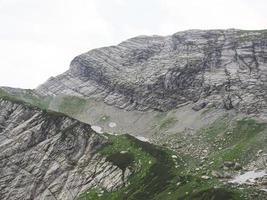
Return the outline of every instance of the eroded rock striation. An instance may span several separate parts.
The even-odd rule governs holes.
[[[134,109],[141,110],[152,109],[166,111],[189,102],[195,102],[209,104],[227,109],[234,109],[247,113],[257,113],[266,109],[267,61],[267,30],[247,31],[232,29],[226,30],[192,30],[176,33],[170,36],[163,37],[159,36],[139,36],[120,43],[119,45],[95,49],[76,57],[71,63],[69,70],[59,76],[50,78],[47,82],[37,88],[38,93],[44,95],[53,95],[64,94],[98,98],[111,105],[130,110]]]
[[[28,200],[32,199],[41,200],[53,200],[57,199],[66,200],[70,200],[75,199],[78,195],[95,186],[102,188],[108,191],[112,191],[123,185],[127,174],[123,174],[123,171],[111,163],[106,161],[105,157],[97,151],[108,143],[108,139],[94,132],[89,125],[83,123],[58,113],[43,111],[37,108],[18,102],[14,102],[6,99],[0,98],[0,196],[1,200]]]

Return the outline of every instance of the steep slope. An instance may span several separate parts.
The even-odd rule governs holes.
[[[191,30],[177,33],[167,37],[155,36],[141,36],[127,40],[116,46],[106,47],[93,50],[76,57],[71,63],[70,69],[61,75],[52,78],[37,88],[37,93],[45,95],[56,95],[60,94],[87,97],[94,97],[103,101],[108,104],[129,110],[135,109],[140,110],[152,109],[166,111],[185,104],[197,102],[201,103],[200,108],[208,105],[241,111],[245,113],[266,113],[266,104],[267,60],[267,31],[247,31],[230,29],[228,30]]]
[[[31,104],[65,114],[88,124],[90,124],[104,132],[115,133],[128,133],[135,136],[151,139],[160,134],[169,135],[175,134],[186,131],[192,133],[211,123],[228,112],[233,112],[222,109],[215,109],[209,105],[199,111],[192,110],[192,104],[185,105],[167,112],[163,112],[156,110],[151,110],[147,112],[134,110],[128,111],[118,108],[114,106],[105,104],[104,102],[100,101],[93,97],[86,98],[77,96],[62,95],[50,96],[43,96],[39,94],[34,90],[26,90],[14,88],[5,88],[0,89],[0,95],[2,93],[14,98],[18,98]]]
[[[94,132],[89,125],[82,123],[58,113],[44,111],[13,99],[2,97],[0,100],[0,190],[0,199],[10,199],[14,200],[19,199],[58,199],[71,200],[87,189],[97,186],[105,189],[111,191],[123,185],[127,175],[117,166],[107,161],[105,156],[98,153],[98,151],[109,143],[108,139]]]
[[[176,149],[176,152],[148,143],[140,141],[129,135],[123,135],[117,136],[105,134],[100,135],[94,132],[90,126],[56,112],[42,110],[20,100],[16,97],[2,91],[0,101],[0,158],[1,162],[0,169],[0,199],[45,199],[120,200],[164,199],[175,200],[179,199],[202,200],[213,199],[218,200],[222,199],[227,200],[256,199],[261,200],[266,198],[267,193],[260,190],[265,188],[266,180],[260,178],[255,185],[243,185],[241,189],[229,183],[234,175],[238,173],[241,169],[254,170],[256,166],[264,169],[267,157],[262,153],[266,151],[266,124],[247,119],[239,120],[236,125],[233,118],[222,119],[193,136],[180,134],[168,139],[173,142],[169,145],[164,139],[157,140],[166,144],[171,148]],[[225,169],[225,163],[234,163],[239,162],[239,168],[233,168]],[[255,157],[251,156],[256,152],[261,152]],[[173,146],[176,142],[177,146]]]
[[[128,152],[133,152],[133,149],[137,149],[147,153],[146,159],[140,157],[138,163],[142,163],[142,167],[140,171],[133,176],[129,176],[129,184],[128,184],[116,191],[110,192],[97,188],[92,189],[81,195],[78,199],[83,200],[147,200],[159,200],[163,199],[170,200],[208,200],[212,199],[216,200],[255,199],[261,200],[266,199],[267,193],[258,189],[265,188],[266,181],[262,177],[257,180],[257,184],[243,185],[240,187],[228,183],[231,179],[229,174],[238,172],[242,166],[238,169],[233,167],[226,172],[222,172],[221,165],[232,164],[230,161],[233,157],[236,161],[240,161],[241,156],[237,154],[235,148],[224,149],[222,153],[215,149],[213,152],[203,159],[198,156],[194,158],[189,154],[186,155],[182,152],[176,154],[172,151],[144,142],[139,141],[131,136],[125,135],[113,137],[114,144],[111,148],[105,149],[114,156],[114,152],[125,150],[125,146]],[[254,135],[263,131],[264,125],[250,122],[250,129],[247,133],[244,129],[242,134],[253,133]],[[250,151],[245,148],[239,150],[243,157]],[[234,146],[241,146],[237,141]],[[263,147],[267,137],[262,141]],[[250,145],[254,145],[254,142],[250,143],[246,142]],[[266,132],[260,134],[264,136]],[[118,154],[115,154],[117,159]]]

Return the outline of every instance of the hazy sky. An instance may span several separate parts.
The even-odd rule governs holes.
[[[47,79],[51,76],[57,75],[68,69],[70,61],[76,56],[93,48],[116,44],[131,37],[139,35],[151,35],[155,34],[162,35],[168,35],[182,30],[191,29],[239,28],[242,29],[267,29],[267,0],[0,0],[0,85],[5,86],[28,88],[33,88]]]

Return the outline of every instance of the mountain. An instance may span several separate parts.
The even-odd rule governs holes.
[[[192,30],[176,33],[170,36],[163,37],[159,36],[139,36],[120,43],[119,45],[95,49],[74,58],[68,71],[56,77],[52,77],[48,81],[37,88],[38,93],[44,95],[72,95],[86,97],[95,97],[102,100],[107,104],[130,110],[134,109],[143,111],[149,109],[167,111],[189,102],[193,103],[200,102],[203,108],[206,104],[227,109],[235,109],[244,113],[258,113],[262,111],[266,112],[266,96],[267,70],[266,66],[267,58],[267,30],[249,31],[230,29],[228,30]]]
[[[221,182],[216,178],[212,179],[203,173],[205,169],[195,170],[199,162],[191,156],[183,154],[178,154],[165,148],[159,147],[149,143],[140,141],[129,135],[119,135],[99,134],[94,132],[89,125],[68,117],[62,114],[41,109],[9,96],[3,95],[0,98],[0,151],[0,158],[1,162],[0,169],[0,196],[2,200],[11,199],[38,199],[42,200],[53,199],[71,200],[75,199],[86,200],[108,199],[112,200],[127,199],[131,200],[154,199],[222,199],[261,199],[265,198],[264,192],[259,192],[252,188],[246,188],[241,192],[236,188]]]
[[[92,50],[74,58],[68,71],[50,79],[33,90],[4,87],[0,88],[0,199],[45,199],[118,200],[166,199],[173,200],[187,199],[194,200],[266,199],[267,164],[267,114],[266,110],[267,62],[267,30],[250,31],[233,29],[226,30],[191,30],[176,33],[170,36],[139,36],[125,41],[116,46],[105,47]]]

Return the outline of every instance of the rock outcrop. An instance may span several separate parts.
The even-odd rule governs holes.
[[[106,161],[106,157],[97,152],[102,148],[109,143],[108,139],[94,132],[89,125],[80,122],[71,118],[67,117],[62,114],[41,110],[23,103],[11,100],[0,98],[0,200],[29,200],[33,199],[38,200],[47,200],[51,199],[72,200],[85,191],[96,186],[104,189],[108,191],[112,191],[122,186],[127,175],[123,174],[123,171],[111,163]]]
[[[176,33],[170,36],[163,37],[159,36],[141,36],[133,38],[114,46],[95,49],[74,58],[68,71],[56,77],[52,77],[48,81],[37,88],[38,93],[44,95],[52,95],[65,94],[99,98],[108,104],[129,110],[135,109],[140,110],[152,109],[166,111],[189,102],[196,102],[205,100],[207,104],[226,109],[234,109],[246,113],[256,113],[267,110],[266,98],[267,74],[267,30],[249,31],[231,29],[227,30],[192,30]]]

